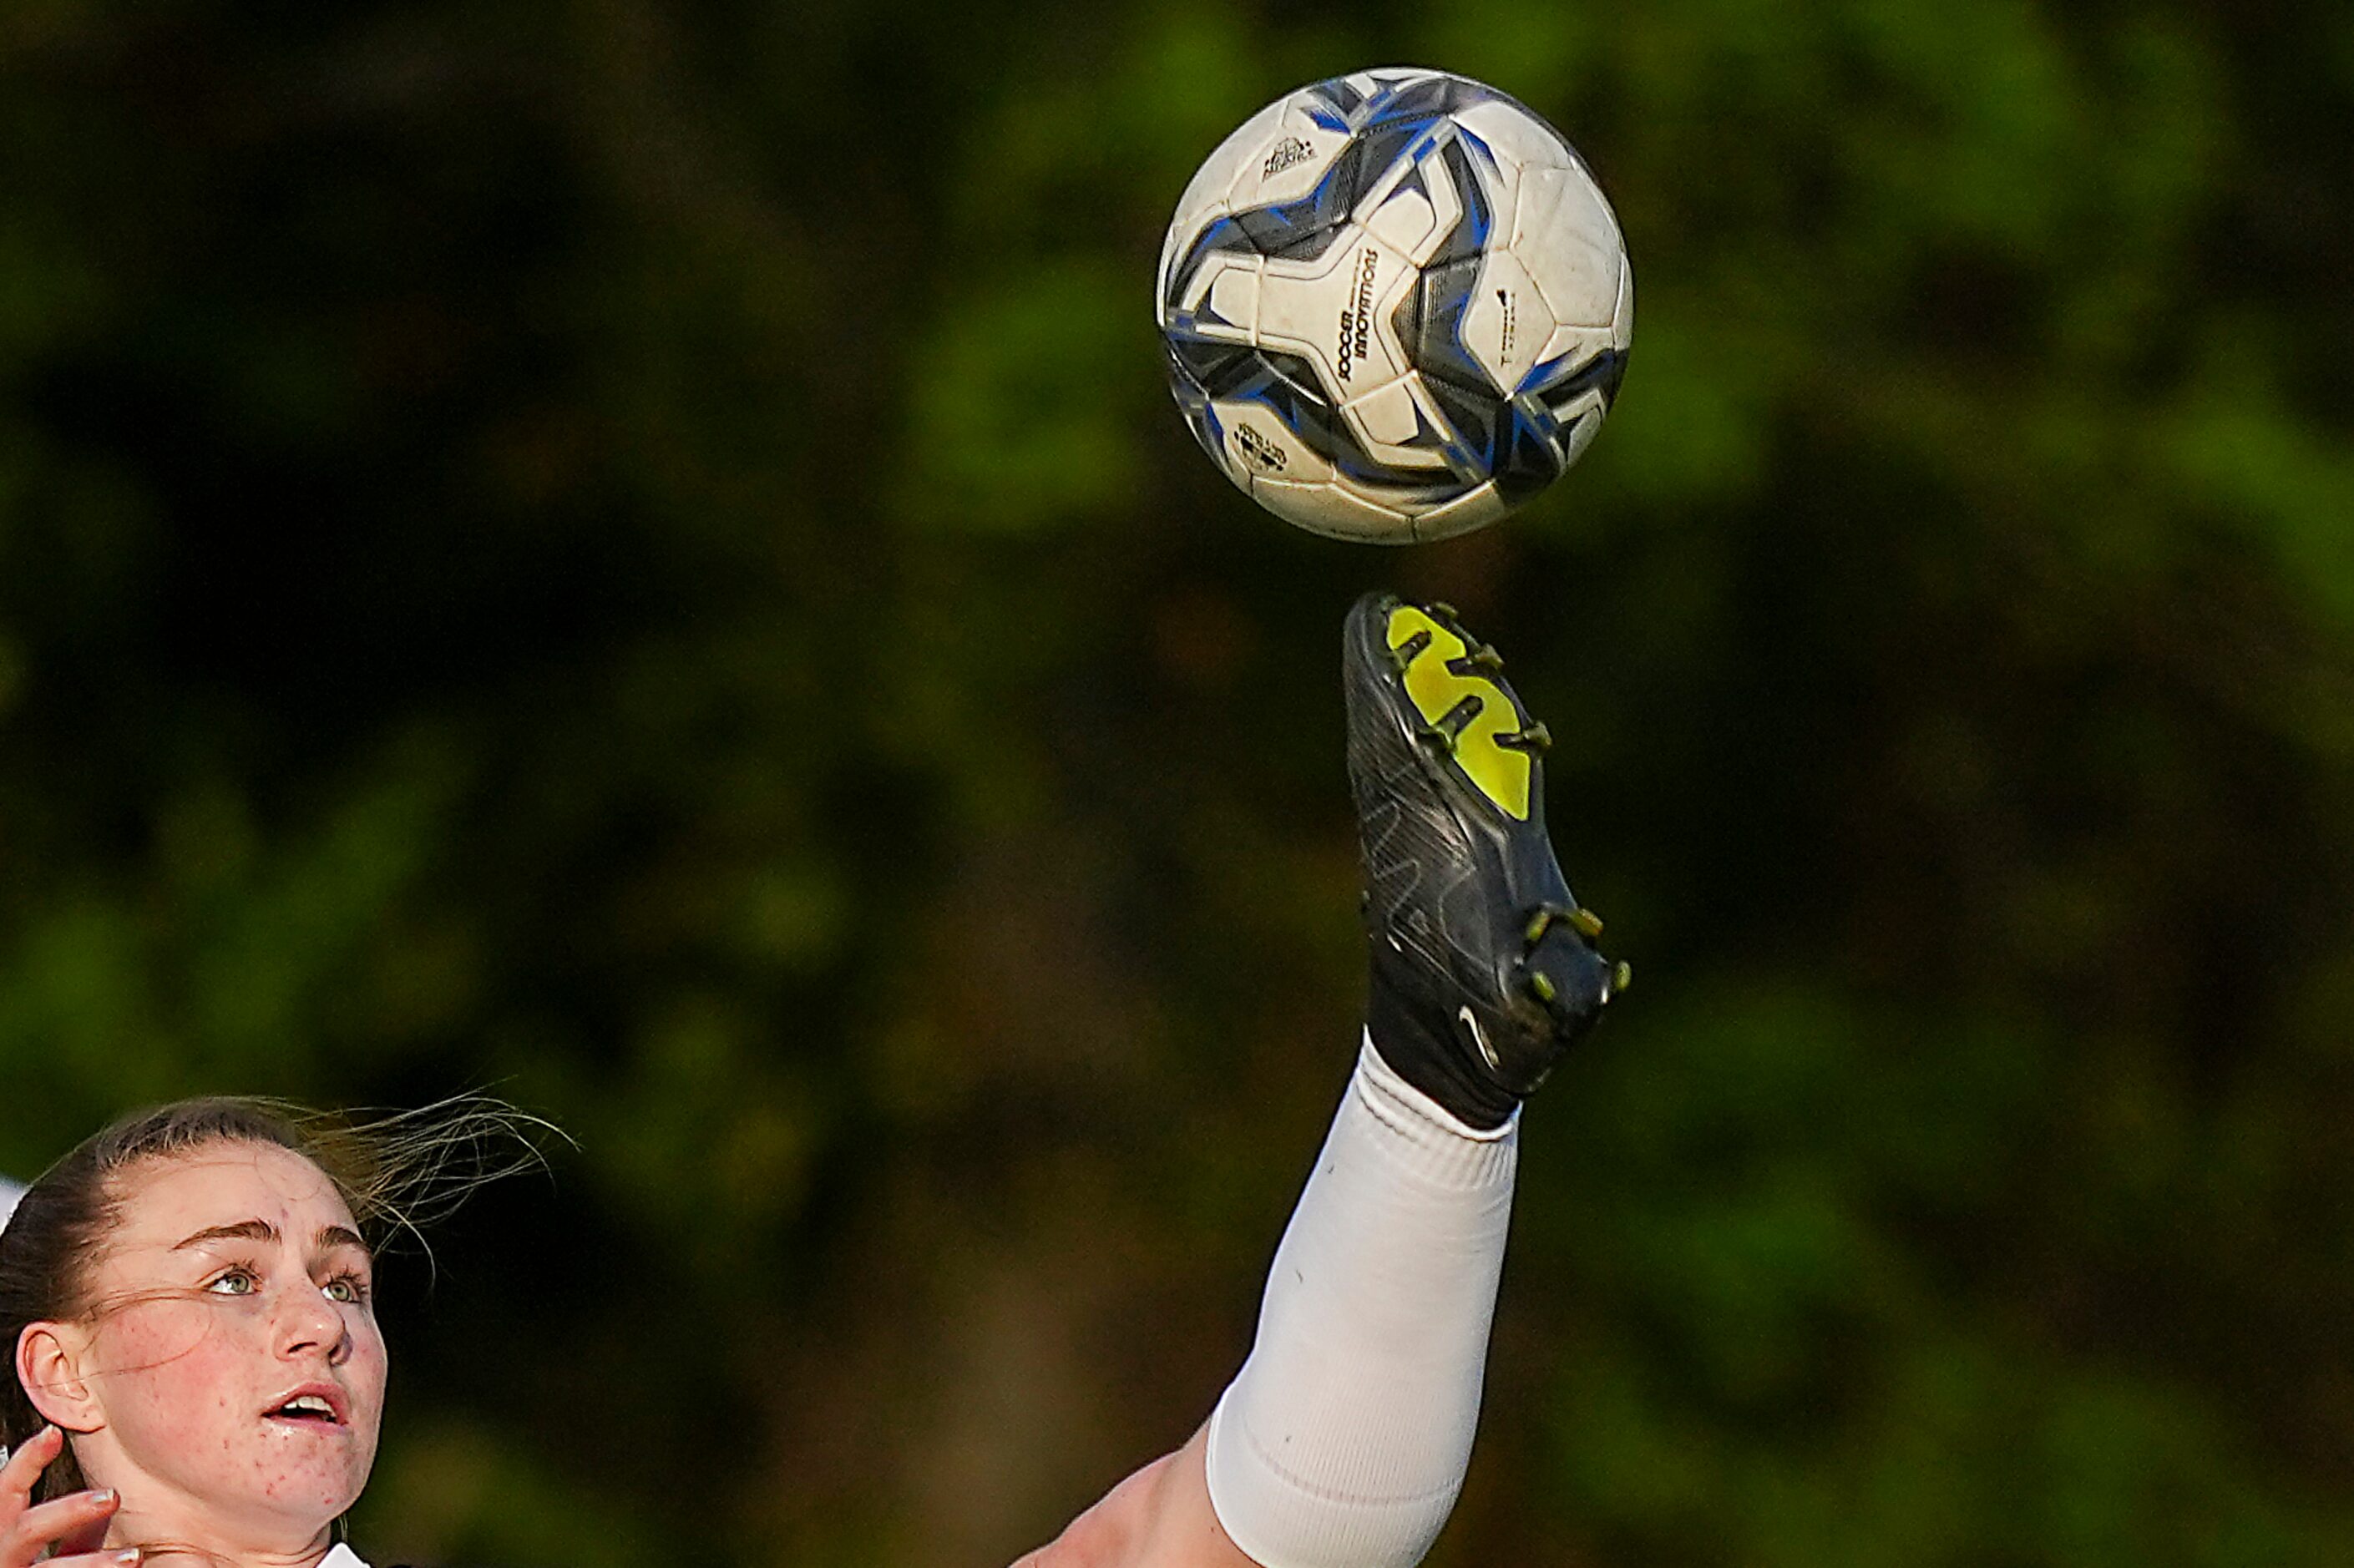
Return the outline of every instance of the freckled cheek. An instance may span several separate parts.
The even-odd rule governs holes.
[[[103,1341],[103,1382],[111,1417],[183,1439],[219,1427],[249,1377],[248,1352],[199,1309],[158,1309],[127,1316]]]
[[[381,1334],[371,1322],[355,1335],[353,1354],[344,1370],[344,1380],[355,1397],[355,1414],[373,1433],[375,1425],[382,1414],[388,1374],[388,1355]]]

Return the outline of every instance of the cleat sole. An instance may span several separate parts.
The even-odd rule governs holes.
[[[1395,665],[1397,656],[1412,651],[1399,677],[1408,700],[1426,726],[1440,726],[1473,697],[1479,703],[1458,726],[1449,752],[1464,779],[1497,809],[1517,821],[1529,821],[1532,802],[1533,754],[1511,738],[1532,727],[1501,684],[1484,676],[1461,673],[1456,667],[1471,652],[1469,641],[1426,609],[1397,603],[1387,608],[1384,637]]]

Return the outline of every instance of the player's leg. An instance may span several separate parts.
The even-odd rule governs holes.
[[[1398,1568],[1420,1560],[1451,1509],[1468,1462],[1510,1209],[1521,1098],[1533,1090],[1626,980],[1594,950],[1601,925],[1572,897],[1545,832],[1541,757],[1548,739],[1501,679],[1500,659],[1463,632],[1450,613],[1370,597],[1352,609],[1344,636],[1351,768],[1363,852],[1371,977],[1367,1039],[1343,1102],[1275,1258],[1250,1358],[1218,1405],[1208,1433],[1206,1484],[1225,1534],[1265,1568]]]
[[[1372,971],[1366,1041],[1340,1109],[1276,1255],[1251,1354],[1203,1431],[1182,1449],[1138,1472],[1019,1568],[1398,1568],[1418,1562],[1450,1510],[1468,1462],[1507,1225],[1517,1148],[1518,1106],[1626,981],[1592,948],[1600,924],[1571,897],[1544,831],[1541,758],[1546,738],[1503,682],[1494,652],[1469,641],[1447,613],[1369,598],[1352,611],[1344,637],[1351,776],[1360,820]]]

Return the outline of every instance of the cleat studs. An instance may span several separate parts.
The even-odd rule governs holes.
[[[1557,991],[1553,982],[1542,970],[1530,970],[1527,979],[1528,989],[1542,1002],[1549,1005],[1556,999]]]
[[[1457,738],[1455,734],[1444,728],[1434,726],[1425,726],[1416,732],[1418,739],[1431,746],[1433,749],[1451,758],[1457,754]]]
[[[1482,644],[1469,652],[1447,662],[1447,668],[1451,673],[1462,676],[1484,675],[1491,678],[1500,676],[1503,667],[1502,658],[1492,646]]]
[[[1616,964],[1612,976],[1611,987],[1613,994],[1622,994],[1630,990],[1632,983],[1632,970],[1629,962],[1622,960]]]
[[[1524,929],[1524,938],[1527,945],[1532,948],[1540,942],[1557,914],[1553,908],[1541,906],[1532,915]]]
[[[1550,749],[1553,740],[1549,727],[1541,721],[1533,721],[1519,731],[1496,736],[1496,744],[1541,755]]]
[[[1433,600],[1426,608],[1427,613],[1434,619],[1452,625],[1459,620],[1459,613],[1452,604],[1442,600]]]
[[[1600,916],[1589,908],[1580,906],[1571,911],[1567,917],[1570,925],[1583,937],[1591,941],[1599,938],[1604,930],[1604,923]]]
[[[1438,718],[1436,725],[1449,734],[1450,737],[1459,737],[1486,706],[1485,699],[1475,694],[1465,695]]]

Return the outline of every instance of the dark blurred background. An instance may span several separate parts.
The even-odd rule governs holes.
[[[550,1180],[508,1182],[392,1275],[395,1410],[357,1536],[372,1555],[524,1568],[692,1562],[1002,1564],[1198,1422],[1246,1347],[1261,1273],[1353,1053],[1360,967],[1336,676],[1339,615],[1374,585],[1455,599],[1555,729],[1551,806],[1568,866],[1641,983],[1533,1108],[1482,1442],[1440,1565],[2322,1564],[2354,1561],[2354,10],[2270,3],[1141,4],[1104,5],[11,0],[0,34],[0,1168],[24,1177],[126,1106],[205,1089],[394,1106],[492,1084],[570,1130]],[[1489,79],[1562,125],[1617,203],[1638,278],[1636,349],[1619,408],[1581,469],[1505,526],[1406,553],[1320,542],[1257,513],[1195,450],[1163,394],[1148,293],[1162,224],[1193,166],[1254,108],[1303,80],[1407,60]]]

